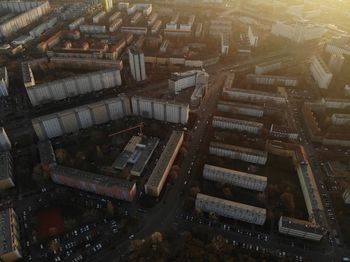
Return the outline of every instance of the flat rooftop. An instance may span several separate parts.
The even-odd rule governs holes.
[[[169,164],[169,162],[173,154],[181,139],[183,138],[184,132],[180,131],[173,131],[160,157],[147,182],[148,185],[157,187],[159,183],[163,177],[165,171]]]
[[[128,142],[121,153],[119,154],[117,158],[112,165],[113,168],[116,169],[123,170],[126,166],[128,162],[128,161],[134,152],[136,148],[137,145],[141,142],[142,138],[141,136],[133,136]]]
[[[190,70],[192,71],[180,72],[176,72],[172,73],[169,79],[175,81],[185,78],[196,75],[198,72],[198,70]]]
[[[298,77],[290,76],[271,75],[263,74],[265,75],[253,74],[248,74],[247,77],[247,79],[254,79],[258,78],[263,79],[268,79],[285,80],[298,80]]]
[[[254,127],[261,128],[263,127],[263,123],[256,122],[243,120],[231,118],[224,117],[218,116],[214,116],[213,119],[213,121],[229,122],[230,123],[240,125],[250,126]]]
[[[151,137],[153,138],[144,138],[141,144],[146,146],[138,149],[139,150],[141,150],[141,154],[137,161],[133,166],[131,170],[131,173],[134,174],[141,174],[145,166],[148,162],[159,142],[159,138],[155,138]]]
[[[126,190],[129,191],[134,187],[135,183],[130,181],[102,175],[94,173],[84,171],[68,167],[57,165],[50,168],[52,175],[57,175],[62,177],[66,177],[83,182],[94,184],[103,187],[107,188],[110,187],[118,187]]]
[[[323,232],[321,228],[313,223],[306,220],[302,220],[284,216],[281,216],[281,220],[283,228],[284,227],[289,228],[300,231],[305,232],[321,235],[323,235]]]
[[[267,183],[267,177],[256,175],[248,173],[235,170],[231,169],[223,168],[222,167],[205,164],[204,169],[209,171],[212,170],[227,174],[228,175],[232,175],[242,177],[246,177],[250,179]]]
[[[47,164],[49,165],[54,164],[56,163],[56,159],[54,151],[50,140],[45,140],[47,141],[40,141],[37,146],[39,151],[40,159],[42,164]]]
[[[263,157],[267,157],[267,152],[249,148],[243,147],[227,144],[220,143],[216,142],[210,142],[210,147],[217,148],[219,148],[236,152],[239,152],[248,154],[255,155]]]
[[[255,214],[263,216],[266,216],[266,209],[261,208],[232,201],[211,196],[199,193],[198,193],[196,197],[196,198],[201,200],[207,202],[221,206],[224,206],[235,209],[239,209],[245,212],[255,213]]]
[[[256,105],[244,103],[237,102],[227,101],[220,100],[217,105],[223,105],[233,107],[242,108],[246,108],[250,109],[259,110],[263,111],[265,107],[263,106]]]
[[[224,92],[235,93],[240,93],[244,94],[253,95],[269,97],[284,98],[282,95],[276,94],[274,93],[257,90],[248,89],[234,88],[227,88],[229,89],[224,89]]]

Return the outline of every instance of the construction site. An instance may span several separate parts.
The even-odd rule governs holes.
[[[57,161],[59,165],[81,170],[82,171],[94,173],[103,177],[105,176],[135,183],[137,181],[140,187],[138,190],[143,191],[142,186],[146,181],[158,164],[164,161],[167,171],[160,171],[165,180],[171,169],[182,143],[180,143],[173,159],[157,160],[162,158],[162,151],[166,147],[173,128],[173,126],[169,124],[164,125],[156,121],[145,120],[138,117],[123,118],[121,121],[115,121],[96,127],[92,127],[72,135],[56,138],[52,142]]]

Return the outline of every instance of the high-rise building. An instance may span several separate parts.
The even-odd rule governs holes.
[[[341,72],[343,64],[345,59],[343,55],[332,54],[329,61],[328,65],[329,67],[333,73],[337,73]]]
[[[310,68],[310,70],[315,80],[317,81],[319,88],[324,89],[328,89],[333,77],[333,75],[324,61],[321,57],[317,56],[313,56],[311,59]]]
[[[8,90],[9,82],[8,73],[6,67],[2,67],[1,69],[0,67],[0,97],[3,96],[8,96]]]
[[[145,67],[144,54],[141,50],[134,47],[130,47],[132,48],[129,48],[129,61],[131,73],[133,77],[136,81],[142,81],[146,79],[146,72]]]
[[[16,261],[22,258],[22,256],[20,253],[21,248],[20,244],[19,235],[19,227],[17,222],[18,218],[15,212],[12,208],[1,210],[0,215],[0,240],[1,238],[0,245],[0,261],[8,262],[9,261]]]
[[[226,56],[228,55],[229,51],[229,36],[223,33],[221,35],[221,55]]]
[[[113,7],[113,0],[101,0],[101,5],[102,3],[103,9],[106,11],[104,12],[109,12]]]
[[[0,151],[7,151],[11,149],[11,143],[4,128],[2,127],[0,127]]]
[[[343,195],[343,201],[344,199],[345,204],[350,204],[350,190],[348,189],[346,189],[343,193],[342,197]]]

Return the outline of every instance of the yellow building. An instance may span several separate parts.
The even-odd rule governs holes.
[[[16,261],[22,257],[20,253],[21,249],[19,239],[19,230],[17,222],[17,216],[12,208],[10,208],[0,212],[0,261],[9,262]]]

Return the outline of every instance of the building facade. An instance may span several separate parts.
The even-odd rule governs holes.
[[[332,114],[331,121],[332,124],[335,125],[350,125],[350,114]]]
[[[314,79],[317,81],[319,88],[324,89],[328,89],[333,77],[333,75],[330,71],[328,67],[325,63],[322,58],[317,56],[314,56],[311,58],[310,69]]]
[[[251,83],[261,85],[271,85],[289,87],[294,87],[298,86],[299,82],[297,77],[284,76],[272,75],[266,75],[252,74],[248,74],[247,77],[248,82]]]
[[[196,209],[209,213],[213,212],[221,216],[250,223],[252,224],[263,225],[266,220],[266,209],[264,209],[231,201],[210,196],[204,194],[198,193],[196,197],[195,206]]]
[[[32,124],[35,132],[39,140],[43,140],[61,136],[65,134],[73,133],[81,129],[89,128],[94,125],[98,125],[114,120],[122,118],[131,114],[131,110],[129,98],[121,94],[119,97],[108,99],[101,101],[66,110],[32,119]]]
[[[0,97],[3,96],[8,96],[9,94],[9,79],[7,70],[6,66],[0,68]]]
[[[262,131],[263,127],[264,127],[262,123],[255,122],[224,117],[218,116],[214,116],[212,122],[212,126],[216,128],[220,128],[224,129],[235,130],[242,132],[245,132],[253,134],[258,134]]]
[[[302,238],[307,240],[320,241],[323,237],[323,233],[320,227],[308,221],[291,218],[283,216],[281,216],[278,223],[278,227],[279,233],[295,237]]]
[[[0,37],[8,37],[14,33],[38,20],[44,15],[48,13],[51,9],[48,1],[0,1],[0,11],[4,11],[6,13],[14,13],[19,14],[7,20],[0,24]]]
[[[18,218],[13,208],[8,208],[0,211],[0,236],[1,240],[0,245],[0,260],[6,262],[12,262],[20,260],[22,257],[22,251],[20,243],[20,231],[18,222]]]
[[[274,35],[283,37],[287,38],[292,41],[298,43],[303,43],[310,40],[314,40],[319,39],[322,37],[326,30],[324,28],[307,24],[303,22],[299,22],[295,24],[286,24],[282,22],[279,21],[273,25],[272,26],[271,33]]]
[[[91,192],[102,195],[126,201],[131,202],[136,194],[136,184],[133,182],[127,180],[123,180],[112,177],[92,173],[59,165],[55,165],[50,168],[50,175],[53,182],[85,191]]]
[[[156,197],[158,197],[161,192],[167,177],[174,162],[183,142],[184,138],[184,132],[180,131],[173,131],[162,153],[145,186],[145,190],[146,194]]]
[[[223,157],[240,160],[245,162],[249,162],[251,163],[264,165],[266,164],[268,155],[267,152],[262,151],[258,150],[231,145],[214,142],[211,142],[209,148],[209,153],[216,156]]]
[[[224,89],[223,91],[223,95],[236,100],[243,101],[249,101],[267,103],[271,102],[277,104],[286,104],[287,101],[285,97],[281,95],[273,93],[260,91],[243,89],[237,88],[233,88],[229,89]]]
[[[129,62],[131,73],[133,77],[136,81],[142,81],[146,80],[147,76],[146,75],[145,63],[144,54],[141,50],[134,48],[129,48]]]
[[[10,150],[12,146],[10,141],[4,128],[2,127],[0,127],[0,151],[8,151]]]
[[[162,100],[154,98],[145,97],[137,96],[133,96],[131,99],[132,111],[133,115],[136,115],[157,120],[164,121],[172,123],[186,124],[188,122],[189,114],[189,105],[175,102],[169,102],[165,100]]]
[[[203,171],[203,177],[206,179],[224,184],[228,184],[243,188],[262,192],[266,190],[267,184],[267,177],[260,176],[243,172],[238,171],[236,170],[228,169],[216,166],[205,164]]]
[[[236,102],[224,101],[223,100],[218,102],[217,106],[217,110],[223,112],[248,116],[256,117],[260,118],[263,117],[264,113],[264,108],[263,106],[259,106],[241,103]]]

